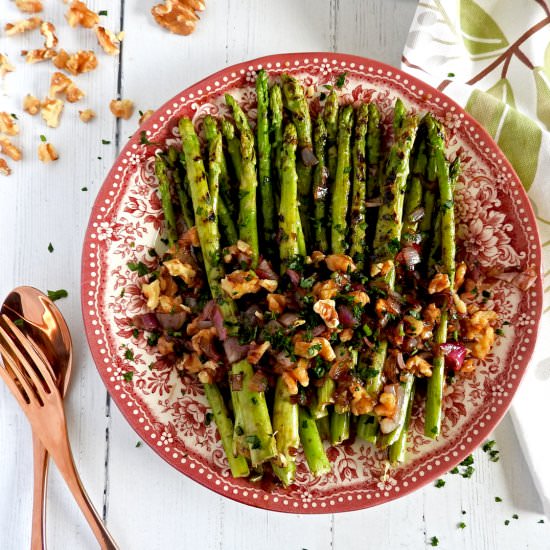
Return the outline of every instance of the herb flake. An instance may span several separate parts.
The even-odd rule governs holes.
[[[60,289],[58,290],[47,290],[47,294],[49,298],[53,301],[59,300],[60,299],[65,298],[68,296],[68,292],[64,289]]]

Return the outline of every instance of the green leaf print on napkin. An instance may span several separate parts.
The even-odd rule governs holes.
[[[473,56],[494,52],[508,46],[508,41],[499,26],[490,15],[473,0],[460,0],[460,23],[464,45],[468,51]]]
[[[486,92],[492,95],[500,101],[514,108],[516,107],[514,97],[513,91],[510,83],[507,78],[503,78],[494,85]]]
[[[550,79],[546,70],[542,67],[535,67],[533,71],[536,86],[537,98],[537,118],[545,125],[548,130],[550,130]]]
[[[492,95],[474,89],[467,103],[466,110],[483,125],[497,143],[513,166],[527,191],[532,185],[537,169],[538,159],[542,138],[542,131],[536,123],[510,106],[498,100]]]

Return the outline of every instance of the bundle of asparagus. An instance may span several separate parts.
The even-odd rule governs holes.
[[[225,97],[234,121],[204,117],[204,148],[190,119],[180,119],[181,151],[172,148],[155,158],[169,251],[159,260],[158,269],[143,280],[142,290],[154,315],[135,323],[148,332],[150,343],[172,360],[180,371],[197,375],[202,382],[234,477],[258,477],[270,469],[286,487],[294,481],[299,444],[314,477],[331,471],[322,440],[338,445],[355,435],[386,450],[392,463],[404,462],[415,387],[426,388],[425,436],[435,439],[441,432],[443,387],[449,374],[472,372],[476,358],[484,358],[494,342],[497,315],[476,305],[471,285],[460,296],[467,265],[454,263],[456,251],[453,191],[460,169],[458,157],[451,164],[446,156],[444,128],[429,112],[420,120],[397,99],[393,114],[393,131],[386,131],[376,103],[340,106],[336,88],[326,97],[323,111],[313,122],[301,82],[286,73],[269,87],[268,76],[262,69],[257,76],[257,120],[254,132],[243,110],[230,94]]]

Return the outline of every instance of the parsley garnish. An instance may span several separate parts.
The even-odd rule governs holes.
[[[101,142],[103,145],[107,145],[111,143],[111,141],[109,140],[102,139]]]
[[[495,502],[499,503],[502,502],[502,498],[497,496],[494,498]]]
[[[209,412],[205,414],[205,420],[204,422],[205,426],[209,426],[211,423],[213,418],[213,414]]]
[[[430,540],[430,543],[432,547],[437,547],[439,544],[439,540],[436,536],[432,536]]]
[[[47,138],[43,135],[40,135],[40,140],[43,142],[47,142]]]
[[[48,246],[48,250],[51,254],[54,250],[54,248],[51,242],[50,242]]]
[[[395,239],[391,239],[387,245],[387,247],[388,251],[392,254],[397,254],[400,248],[400,242],[398,238],[393,238]]]
[[[444,487],[446,482],[442,479],[438,479],[435,484],[436,489],[437,488],[441,488]]]
[[[497,328],[495,331],[495,333],[499,336],[505,336],[505,335],[504,331],[500,328]]]
[[[511,521],[507,519],[507,520],[504,521],[504,525],[507,526],[508,526],[510,522]]]
[[[450,78],[451,78],[455,77],[455,73],[451,72],[449,72],[447,76]]]
[[[139,335],[139,330],[136,328],[135,327],[132,331],[132,336],[137,339]]]
[[[134,446],[137,448],[141,447],[142,443],[141,441],[137,441],[136,445]]]
[[[24,325],[24,320],[22,318],[18,318],[13,321],[14,324],[19,327],[23,327]]]
[[[345,84],[346,80],[347,72],[343,72],[345,73],[340,74],[335,83],[335,86],[338,88],[342,88]]]
[[[124,356],[126,360],[133,361],[134,359],[134,351],[128,348],[125,351]]]
[[[98,13],[99,16],[106,16],[108,15],[108,11],[106,10],[100,10]]]
[[[81,191],[86,192],[84,191],[88,191],[88,188],[87,187],[83,187],[82,186]]]
[[[537,523],[541,524],[545,523],[544,519],[540,519]]]
[[[16,120],[18,120],[18,118],[16,114],[15,113],[11,113],[11,114],[10,116]]]
[[[131,382],[133,379],[133,371],[128,371],[122,374],[123,378],[126,382]]]
[[[513,513],[512,518],[518,520],[516,519],[520,519],[519,518],[518,514],[514,514]]]
[[[449,471],[451,472],[449,473],[454,474],[458,474],[459,472],[459,471],[458,467],[455,467]]]
[[[149,346],[154,347],[157,343],[160,335],[159,334],[155,332],[151,332],[151,333],[147,338],[147,342]]]
[[[68,292],[64,289],[60,289],[58,290],[48,290],[47,293],[48,297],[53,301],[55,301],[68,296]]]
[[[152,142],[147,138],[146,131],[144,130],[143,129],[140,133],[140,143],[144,145],[156,145],[156,144]]]
[[[466,525],[464,522],[460,522],[458,525],[458,528],[463,529],[467,526]]]
[[[149,273],[149,269],[144,263],[140,261],[141,262],[128,262],[127,266],[131,271],[136,272],[140,277],[148,274]]]

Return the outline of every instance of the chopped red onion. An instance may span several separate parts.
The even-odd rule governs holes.
[[[406,365],[404,360],[403,355],[400,351],[397,355],[397,363],[401,371],[402,370],[406,370]]]
[[[375,197],[377,198],[370,199],[365,201],[365,206],[368,208],[378,207],[382,205],[383,201],[381,197]]]
[[[354,316],[351,310],[347,305],[341,305],[337,308],[339,320],[344,328],[353,328],[357,324],[357,320]]]
[[[246,357],[248,353],[249,349],[249,345],[240,345],[236,337],[229,337],[223,342],[223,346],[228,362],[230,363],[234,363]]]
[[[232,390],[234,391],[238,391],[242,390],[243,384],[243,372],[235,374],[230,374],[230,385]]]
[[[187,313],[182,311],[177,313],[157,313],[156,316],[159,322],[163,329],[170,330],[178,330],[181,328],[187,317]]]
[[[278,280],[278,275],[274,271],[268,261],[263,258],[255,270],[256,275],[261,279]]]
[[[415,223],[419,221],[423,218],[425,214],[425,209],[421,206],[420,206],[415,209],[409,214],[408,218],[410,222]]]
[[[532,287],[538,277],[534,266],[530,266],[521,272],[499,272],[494,270],[489,273],[489,275],[496,279],[508,282],[520,289],[520,290],[525,291]]]
[[[311,167],[319,163],[318,159],[315,156],[312,149],[309,147],[305,147],[301,149],[301,158],[304,165],[308,167]]]
[[[286,312],[288,313],[283,313],[278,319],[279,323],[285,327],[286,328],[288,328],[294,325],[299,319],[300,318],[298,314],[294,313]]]
[[[324,333],[326,329],[326,325],[316,325],[312,330],[312,335],[315,337],[317,337]]]
[[[159,329],[160,325],[156,315],[153,313],[145,313],[147,314],[137,315],[133,317],[132,321],[135,327],[149,331],[153,331]]]
[[[217,304],[213,314],[212,320],[217,332],[218,337],[223,343],[227,338],[227,330],[224,324],[223,316],[220,309]]]
[[[400,251],[398,255],[398,259],[403,261],[406,265],[408,269],[412,270],[416,264],[421,263],[421,258],[419,252],[417,248],[413,246],[406,246]]]
[[[248,385],[250,391],[261,392],[265,391],[267,389],[268,381],[266,376],[260,371],[256,371],[251,378]]]
[[[445,361],[447,366],[455,371],[459,371],[461,368],[468,351],[466,347],[460,343],[450,342],[446,343],[442,344],[441,343],[439,347],[445,356]]]
[[[289,277],[290,281],[294,286],[298,286],[301,278],[300,274],[294,270],[290,269],[286,269],[286,275]]]

